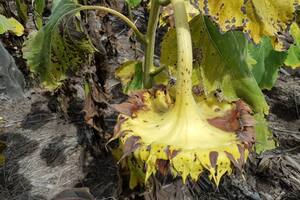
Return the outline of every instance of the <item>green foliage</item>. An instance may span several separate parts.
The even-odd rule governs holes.
[[[52,3],[52,11],[54,11],[57,6],[62,2],[60,1],[64,1],[62,0],[53,0]],[[75,1],[77,0],[67,0],[71,3],[72,2],[73,3],[77,3]]]
[[[43,12],[45,8],[45,0],[34,0],[33,6],[34,10],[34,14],[36,26],[39,29],[41,29],[43,25]]]
[[[23,27],[16,19],[12,18],[7,18],[4,16],[0,14],[0,34],[2,34],[8,31],[12,32],[18,36],[22,36],[24,33],[24,29]]]
[[[253,117],[255,117],[256,123],[255,128],[256,136],[256,140],[257,142],[255,146],[257,154],[258,153],[260,153],[264,151],[273,149],[277,146],[276,145],[273,139],[272,134],[269,129],[268,126],[266,119],[265,120],[264,115],[260,114],[257,114]]]
[[[65,22],[62,18],[68,14],[72,14],[76,13],[80,5],[77,4],[70,0],[65,0],[58,3],[49,19],[48,23],[40,30],[32,35],[25,43],[23,50],[24,56],[31,71],[39,76],[44,86],[49,89],[54,89],[61,85],[62,82],[66,77],[67,72],[75,70],[80,66],[88,61],[88,55],[94,52],[95,50],[87,36],[82,31],[82,27],[79,26],[77,19],[70,20],[70,16]],[[61,24],[62,20],[66,23]]]
[[[284,52],[279,52],[274,50],[270,39],[265,37],[264,39],[263,37],[261,44],[257,46],[251,43],[249,45],[249,51],[250,55],[256,62],[256,63],[252,65],[252,72],[255,78],[261,89],[266,89],[270,90],[273,86],[278,77],[278,71],[279,69],[283,64],[286,58],[286,53]]]
[[[126,0],[126,1],[130,7],[136,7],[140,4],[142,0]]]
[[[300,67],[300,29],[298,24],[294,23],[293,23],[291,27],[291,33],[295,41],[293,45],[292,45],[288,51],[287,59],[285,61],[285,65],[290,67],[295,68]]]
[[[16,0],[16,4],[18,15],[23,22],[27,22],[28,18],[28,8],[27,1],[25,0]]]

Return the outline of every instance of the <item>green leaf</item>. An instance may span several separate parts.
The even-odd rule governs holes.
[[[260,114],[255,114],[257,115],[254,115],[256,122],[255,128],[256,136],[256,146],[255,144],[256,152],[259,153],[260,153],[264,151],[274,149],[276,146],[275,142],[274,142],[272,134],[269,129],[268,126],[266,119],[265,120],[264,115]]]
[[[116,77],[121,81],[123,88],[123,92],[127,94],[128,94],[133,91],[144,88],[143,87],[142,70],[142,62],[138,61],[127,61],[118,68],[115,73]]]
[[[300,30],[299,26],[295,23],[294,22],[291,26],[291,33],[295,41],[295,42],[290,48],[288,51],[288,53],[287,57],[285,61],[285,65],[291,67],[295,69],[295,68],[300,67]]]
[[[16,0],[16,4],[18,15],[21,19],[21,21],[26,22],[27,22],[28,18],[28,8],[27,1],[25,0]]]
[[[126,0],[127,4],[131,7],[136,7],[140,4],[142,0]]]
[[[252,72],[257,82],[262,89],[266,89],[270,90],[273,86],[278,77],[278,71],[279,69],[283,64],[286,58],[286,53],[284,52],[279,52],[274,50],[272,46],[272,43],[270,38],[264,37],[260,45],[256,46],[253,44],[249,44],[249,47],[248,45],[250,55],[255,61],[256,59],[256,63],[252,65]]]
[[[52,3],[52,7],[51,11],[53,12],[56,8],[61,2],[62,1],[64,0],[53,0]],[[70,2],[74,3],[74,1],[72,0],[67,0]]]
[[[221,88],[225,98],[229,100],[236,100],[237,98],[241,98],[250,105],[256,112],[263,113],[268,113],[268,107],[263,94],[249,68],[247,61],[247,41],[242,32],[229,32],[223,35],[219,32],[218,28],[207,18],[203,19],[200,15],[191,25],[199,28],[192,31],[192,34],[199,38],[194,43],[195,47],[201,47],[198,51],[203,57],[200,65],[201,75],[205,87],[208,93]],[[201,19],[203,24],[201,27]],[[200,34],[202,30],[204,34]]]
[[[8,31],[10,31],[17,35],[18,36],[22,36],[24,33],[24,28],[16,19],[12,18],[7,18],[4,16],[0,14],[0,34],[2,34]]]
[[[43,25],[43,14],[45,7],[45,0],[34,0],[33,6],[34,10],[34,13],[35,21],[37,29],[41,29]]]
[[[233,101],[241,98],[250,105],[256,112],[263,113],[268,113],[268,107],[263,94],[250,70],[248,63],[247,52],[247,41],[244,36],[243,33],[230,31],[225,34],[221,34],[218,29],[210,20],[199,15],[193,19],[190,23],[193,44],[194,62],[194,69],[201,81],[207,95],[219,90],[221,90],[224,98],[229,101]],[[177,56],[176,47],[176,35],[175,31],[171,29],[162,42],[161,53],[161,64],[168,66],[176,66],[176,60]]]
[[[88,55],[95,51],[95,50],[88,37],[78,27],[78,23],[73,21],[77,19],[71,18],[74,20],[63,20],[63,17],[68,14],[76,14],[80,5],[70,0],[60,1],[53,11],[47,24],[40,30],[29,38],[25,43],[23,50],[24,56],[31,71],[39,76],[44,86],[49,89],[54,89],[60,86],[65,78],[66,79],[68,72],[76,70],[80,66],[89,61]],[[61,24],[62,21],[69,23]],[[60,25],[62,29],[59,29]],[[59,31],[63,29],[63,32]]]

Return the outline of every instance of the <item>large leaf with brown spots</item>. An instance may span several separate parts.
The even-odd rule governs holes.
[[[59,2],[53,10],[48,22],[44,27],[37,32],[31,35],[31,37],[26,41],[23,49],[24,57],[26,60],[31,72],[38,75],[43,85],[48,89],[55,89],[62,84],[62,81],[66,79],[68,73],[77,69],[89,61],[89,56],[95,50],[88,36],[83,32],[83,28],[81,25],[79,17],[70,18],[72,14],[74,15],[79,11],[80,5],[71,0],[65,0]],[[64,19],[67,15],[69,19]]]
[[[289,25],[294,21],[295,7],[299,4],[299,0],[199,0],[199,4],[200,8],[204,14],[211,16],[214,21],[219,25],[221,31],[225,32],[231,30],[242,29],[256,44],[260,43],[262,36],[269,36],[272,38],[274,46],[277,50],[282,50],[286,49],[290,46],[291,40],[289,33]]]

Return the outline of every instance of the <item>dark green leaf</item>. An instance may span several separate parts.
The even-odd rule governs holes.
[[[249,44],[249,51],[250,55],[256,62],[256,64],[253,64],[252,71],[253,74],[257,82],[262,89],[268,89],[270,90],[273,86],[278,77],[278,71],[279,69],[283,64],[286,58],[287,53],[283,52],[279,52],[274,50],[272,46],[271,39],[264,37],[260,45],[256,46],[253,44]]]

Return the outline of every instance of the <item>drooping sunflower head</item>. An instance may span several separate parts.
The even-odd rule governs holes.
[[[130,96],[127,102],[114,106],[120,113],[116,127],[114,138],[120,138],[120,148],[123,153],[122,160],[126,162],[131,174],[130,186],[133,187],[140,182],[145,183],[151,175],[159,172],[164,175],[171,174],[174,176],[181,176],[184,182],[188,176],[196,181],[202,173],[207,170],[210,174],[210,178],[218,185],[220,180],[223,175],[232,173],[233,166],[240,169],[242,168],[255,141],[255,136],[253,127],[255,122],[250,108],[243,102],[239,101],[231,103],[223,102],[219,102],[217,98],[213,97],[195,96],[190,100],[175,104],[164,87],[162,88],[136,92]]]

